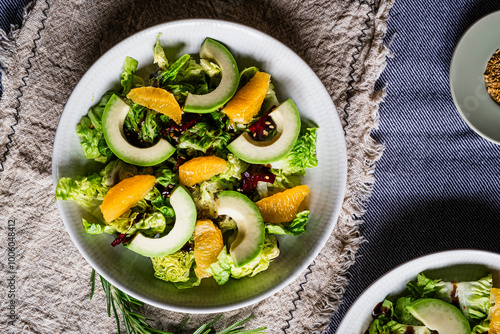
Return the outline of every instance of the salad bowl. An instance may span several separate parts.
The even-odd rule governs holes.
[[[278,291],[294,280],[314,259],[326,242],[334,227],[340,212],[345,190],[347,171],[346,147],[342,127],[334,105],[329,94],[316,75],[301,58],[283,44],[259,31],[238,24],[221,21],[193,19],[166,23],[142,31],[122,41],[102,56],[86,73],[75,88],[65,107],[57,130],[53,152],[53,180],[55,185],[61,177],[74,177],[99,169],[98,163],[85,159],[75,129],[79,121],[104,93],[119,85],[124,62],[126,56],[136,59],[142,67],[153,63],[152,48],[159,33],[163,34],[164,45],[168,59],[174,59],[185,53],[197,54],[204,39],[209,37],[224,43],[230,50],[240,68],[255,64],[272,76],[278,100],[283,101],[290,97],[295,103],[303,119],[309,120],[319,125],[316,150],[319,163],[317,167],[308,171],[303,181],[310,189],[309,202],[310,216],[306,232],[298,237],[278,236],[280,255],[265,271],[253,277],[231,280],[221,287],[213,280],[203,280],[195,289],[179,290],[173,285],[155,278],[150,260],[122,247],[111,247],[114,236],[104,234],[94,236],[86,234],[82,226],[82,219],[89,215],[73,201],[57,201],[61,216],[70,237],[82,255],[93,268],[113,285],[130,295],[154,306],[174,311],[194,313],[209,313],[229,311],[255,303]]]
[[[450,250],[431,254],[420,257],[403,264],[390,271],[373,283],[358,297],[344,317],[337,330],[336,334],[364,334],[373,320],[372,313],[375,307],[386,298],[393,299],[398,297],[405,289],[407,283],[416,279],[418,274],[422,272],[431,279],[441,279],[445,281],[474,281],[491,273],[493,278],[493,287],[498,287],[500,283],[500,254],[477,250]]]

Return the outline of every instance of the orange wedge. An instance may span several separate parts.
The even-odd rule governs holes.
[[[224,247],[222,234],[219,228],[209,219],[197,220],[194,235],[194,256],[196,263],[195,272],[198,278],[203,278],[209,277],[213,274],[206,272],[206,271],[212,263],[216,262],[218,256]]]
[[[198,183],[208,180],[212,177],[221,173],[225,172],[227,169],[227,163],[225,160],[215,156],[204,156],[200,157],[194,158],[179,166],[179,175],[180,181],[183,185],[188,186],[192,186]]]
[[[101,211],[106,222],[110,222],[117,218],[134,206],[148,194],[154,186],[156,179],[153,175],[137,175],[130,178],[124,179],[109,190],[105,196],[101,205]]]
[[[263,199],[255,203],[259,209],[265,222],[275,224],[288,222],[294,219],[298,211],[300,205],[309,192],[308,185],[301,185],[284,191]]]
[[[227,114],[227,115],[232,122],[247,124],[259,113],[261,107],[269,87],[270,79],[270,75],[263,72],[257,72],[249,81],[249,82],[240,89],[225,106],[222,111]]]
[[[182,112],[180,107],[173,94],[161,88],[151,87],[139,87],[131,90],[126,97],[136,103],[166,115],[172,119],[178,124],[181,122]]]
[[[490,311],[491,320],[490,323],[490,328],[488,333],[491,334],[500,334],[500,289],[494,288],[492,288],[491,293],[490,300],[491,298],[491,304],[494,305]]]

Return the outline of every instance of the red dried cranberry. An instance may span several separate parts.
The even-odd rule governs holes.
[[[254,140],[261,141],[268,140],[274,134],[276,130],[276,126],[274,122],[271,117],[269,117],[270,112],[272,112],[275,108],[273,107],[268,111],[263,114],[262,117],[249,127],[250,132],[252,133],[252,137]]]
[[[115,238],[113,242],[110,244],[114,247],[122,243],[124,243],[128,242],[131,238],[129,236],[128,238],[126,234],[119,234],[117,238]]]
[[[263,182],[274,183],[276,175],[272,173],[270,168],[262,165],[251,165],[242,175],[242,184],[241,188],[244,193],[252,193],[256,188],[259,181]]]

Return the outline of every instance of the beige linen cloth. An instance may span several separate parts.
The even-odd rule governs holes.
[[[347,0],[201,0],[194,1],[72,0],[37,0],[27,10],[23,26],[0,38],[0,62],[4,69],[3,82],[4,91],[0,103],[0,250],[0,332],[33,333],[116,333],[114,319],[107,317],[104,295],[100,288],[89,302],[89,279],[91,268],[79,253],[67,234],[55,204],[51,172],[52,145],[59,119],[69,95],[87,69],[104,53],[118,42],[138,31],[160,23],[186,18],[215,18],[241,23],[258,29],[280,40],[302,57],[317,74],[331,95],[345,129],[348,155],[348,179],[343,209],[335,229],[327,244],[311,266],[286,288],[260,303],[224,315],[219,325],[242,319],[250,314],[256,315],[248,326],[268,326],[268,333],[320,333],[326,330],[332,314],[339,304],[348,282],[346,272],[355,259],[355,255],[362,238],[359,234],[358,227],[374,182],[374,167],[384,148],[373,140],[369,132],[378,125],[378,106],[383,97],[383,91],[375,91],[375,82],[384,68],[389,51],[383,41],[389,12],[394,0],[365,1]],[[13,326],[8,326],[8,267],[7,252],[9,219],[15,219],[16,263],[16,310],[18,318]],[[155,328],[173,331],[187,315],[145,306],[142,314],[155,319]],[[186,333],[215,315],[193,315],[185,328]]]

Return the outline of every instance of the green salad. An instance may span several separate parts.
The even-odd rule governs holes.
[[[173,283],[179,289],[195,287],[205,278],[213,277],[218,284],[224,284],[231,278],[251,277],[265,270],[280,253],[276,235],[297,236],[305,232],[309,216],[305,199],[310,189],[300,182],[307,169],[317,166],[316,149],[316,124],[302,120],[292,100],[278,102],[270,75],[255,67],[240,69],[229,50],[219,42],[207,37],[201,46],[199,58],[186,54],[174,60],[168,59],[160,42],[161,33],[153,47],[154,67],[151,73],[142,74],[135,59],[126,56],[119,90],[106,92],[75,127],[85,157],[100,163],[100,169],[73,178],[63,177],[57,183],[55,200],[73,200],[91,214],[82,219],[82,230],[91,235],[113,234],[115,238],[109,247],[123,247],[151,259],[155,277]]]
[[[419,273],[417,280],[408,283],[405,292],[396,299],[389,298],[378,304],[373,311],[372,315],[374,319],[366,333],[371,334],[490,334],[499,333],[500,326],[499,289],[493,288],[492,274],[490,274],[475,281],[459,282],[449,282],[439,279],[435,280],[427,277],[424,273]]]

